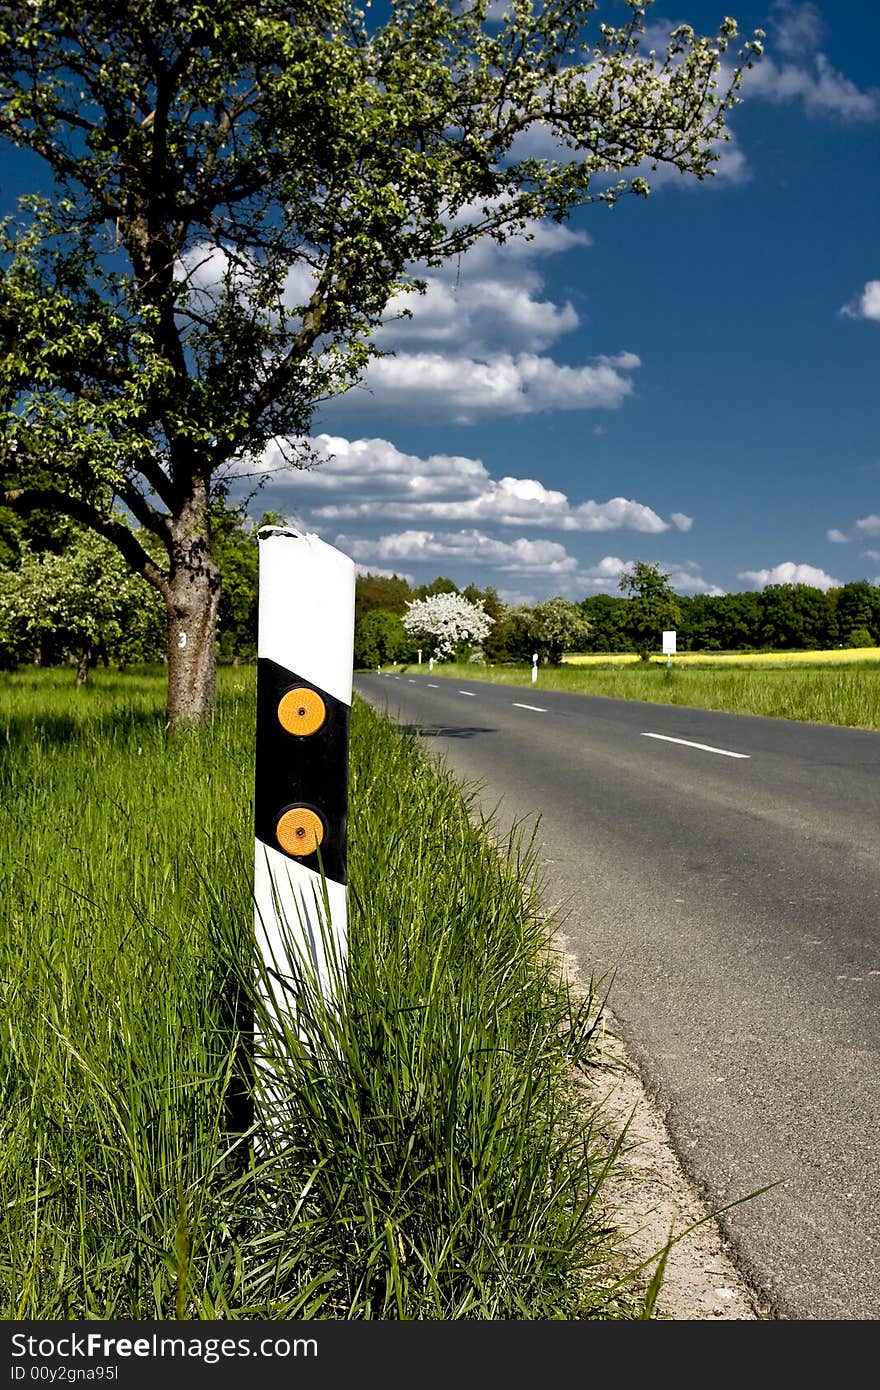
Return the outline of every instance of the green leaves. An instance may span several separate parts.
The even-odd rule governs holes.
[[[131,574],[115,546],[88,531],[72,532],[63,551],[36,553],[24,542],[16,569],[0,569],[0,653],[14,653],[44,647],[60,656],[65,653],[90,661],[99,653],[120,663],[157,659],[164,641],[164,614],[157,594],[144,581]]]
[[[668,583],[669,576],[656,566],[637,560],[629,570],[622,574],[618,587],[630,598],[624,620],[624,631],[641,658],[646,661],[652,652],[659,649],[663,630],[677,628],[681,613],[677,597]]]

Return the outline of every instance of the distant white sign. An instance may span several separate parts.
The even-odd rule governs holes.
[[[662,634],[662,651],[664,655],[671,655],[676,653],[676,630],[664,630]]]

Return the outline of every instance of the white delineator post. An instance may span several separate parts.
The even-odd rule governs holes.
[[[532,669],[531,678],[533,684],[537,681],[538,667],[538,653],[534,653],[532,657]]]
[[[282,527],[264,527],[259,533],[258,684],[255,783],[255,924],[257,943],[272,979],[277,1002],[289,1003],[293,1015],[303,968],[309,971],[326,998],[336,997],[347,958],[347,882],[346,839],[349,721],[352,693],[355,572],[354,561],[313,535]]]

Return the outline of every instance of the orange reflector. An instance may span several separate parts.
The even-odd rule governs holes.
[[[277,713],[279,721],[286,731],[292,734],[303,736],[313,734],[323,725],[326,717],[325,703],[316,691],[306,688],[297,688],[286,693],[279,702]]]
[[[276,838],[282,849],[293,856],[303,857],[313,854],[324,838],[324,826],[320,818],[316,813],[305,807],[298,807],[285,812],[281,817],[276,827]]]

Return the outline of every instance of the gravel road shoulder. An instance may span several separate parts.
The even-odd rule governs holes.
[[[599,1045],[599,1066],[586,1090],[585,1102],[598,1112],[600,1127],[611,1145],[625,1131],[620,1159],[602,1185],[607,1217],[618,1232],[621,1267],[633,1269],[663,1250],[669,1239],[688,1231],[670,1250],[654,1314],[659,1320],[767,1320],[773,1316],[743,1279],[732,1258],[730,1247],[697,1190],[685,1174],[670,1141],[660,1106],[645,1088],[636,1065],[629,1054],[613,1016],[606,1005]],[[559,942],[571,991],[581,995],[585,989],[576,959],[565,947],[564,935]],[[641,1278],[645,1288],[657,1264],[653,1260]]]

